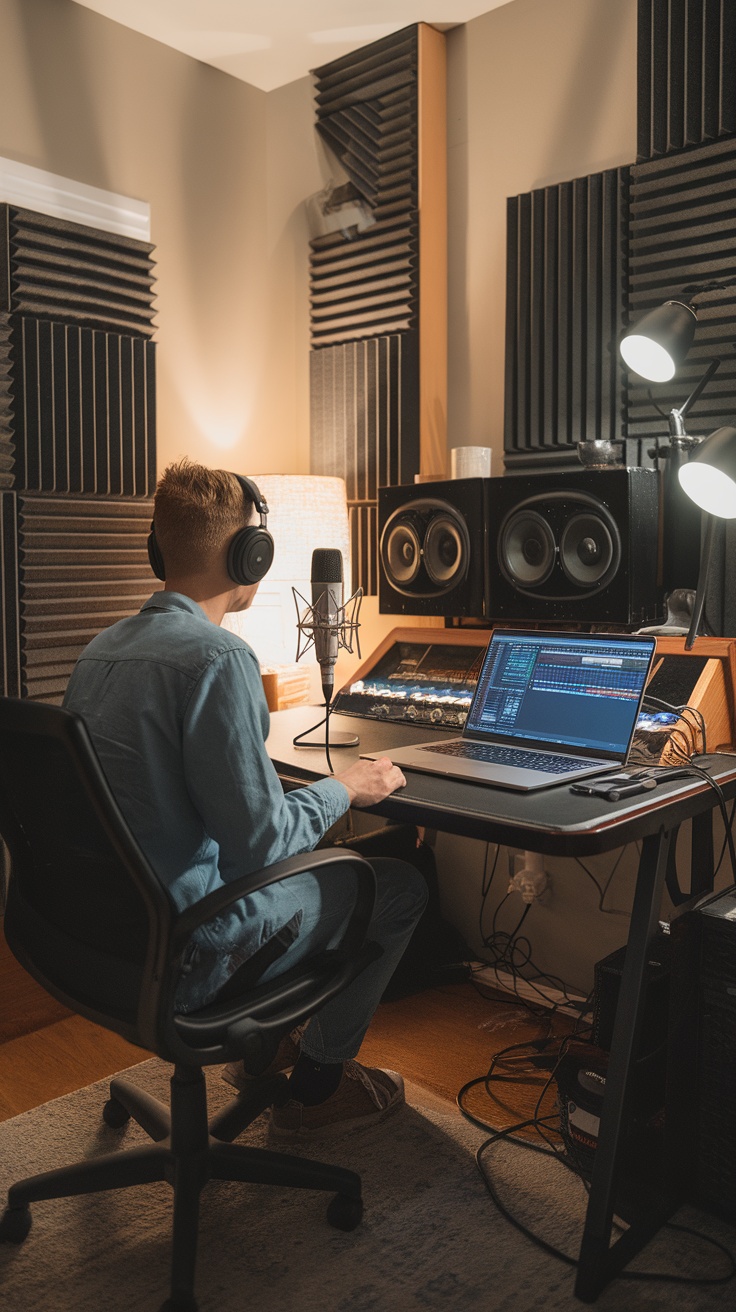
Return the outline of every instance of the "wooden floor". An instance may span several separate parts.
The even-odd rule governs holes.
[[[380,1006],[360,1051],[361,1062],[398,1069],[405,1077],[451,1102],[464,1082],[485,1074],[494,1053],[511,1044],[547,1035],[551,1021],[534,1019],[516,1003],[482,997],[468,981],[432,989]],[[0,935],[0,994],[4,1024],[0,1032],[0,1121],[147,1059],[150,1055],[80,1017],[67,1013],[19,968]],[[471,1094],[470,1109],[495,1125],[511,1124],[532,1112],[546,1075],[533,1071],[529,1083],[503,1087],[504,1104],[491,1102],[484,1088]],[[561,1035],[569,1029],[568,1022],[557,1020],[553,1030]]]

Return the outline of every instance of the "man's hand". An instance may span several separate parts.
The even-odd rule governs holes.
[[[377,804],[398,788],[405,786],[406,782],[404,775],[398,767],[393,765],[389,758],[382,758],[376,761],[361,759],[335,778],[346,787],[349,793],[351,806],[366,807]]]

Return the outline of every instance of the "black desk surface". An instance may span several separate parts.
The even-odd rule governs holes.
[[[371,810],[392,821],[413,823],[447,832],[555,855],[583,856],[609,850],[675,825],[716,805],[715,791],[699,779],[678,779],[660,785],[656,790],[614,803],[573,794],[565,784],[527,794],[406,770],[407,786]],[[328,773],[324,748],[294,748],[293,737],[310,729],[321,717],[320,707],[302,706],[272,714],[267,749],[285,786],[306,784]],[[418,742],[437,740],[437,732],[337,714],[331,718],[331,730],[354,732],[361,739],[358,748],[331,749],[334,771],[339,774],[364,753],[381,752]],[[714,755],[698,758],[698,764],[709,768],[729,799],[736,795],[736,756]]]

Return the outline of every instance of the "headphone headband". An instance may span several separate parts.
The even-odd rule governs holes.
[[[248,477],[238,474],[232,475],[237,479],[240,484],[245,496],[254,502],[256,509],[259,514],[262,528],[266,526],[266,518],[269,512],[268,506],[266,502],[254,481]]]
[[[274,551],[273,538],[267,528],[268,505],[254,481],[240,474],[233,474],[239,483],[245,500],[254,503],[260,519],[259,526],[250,525],[237,531],[229,544],[227,554],[227,569],[230,577],[236,584],[247,585],[260,582],[272,563]],[[150,565],[157,578],[165,582],[165,564],[156,538],[154,521],[152,521],[147,544]]]

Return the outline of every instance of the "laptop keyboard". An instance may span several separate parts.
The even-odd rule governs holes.
[[[583,763],[580,758],[540,753],[531,750],[503,746],[495,744],[483,744],[470,741],[459,741],[423,746],[421,750],[493,764],[516,767],[556,774],[560,774],[580,767]]]

